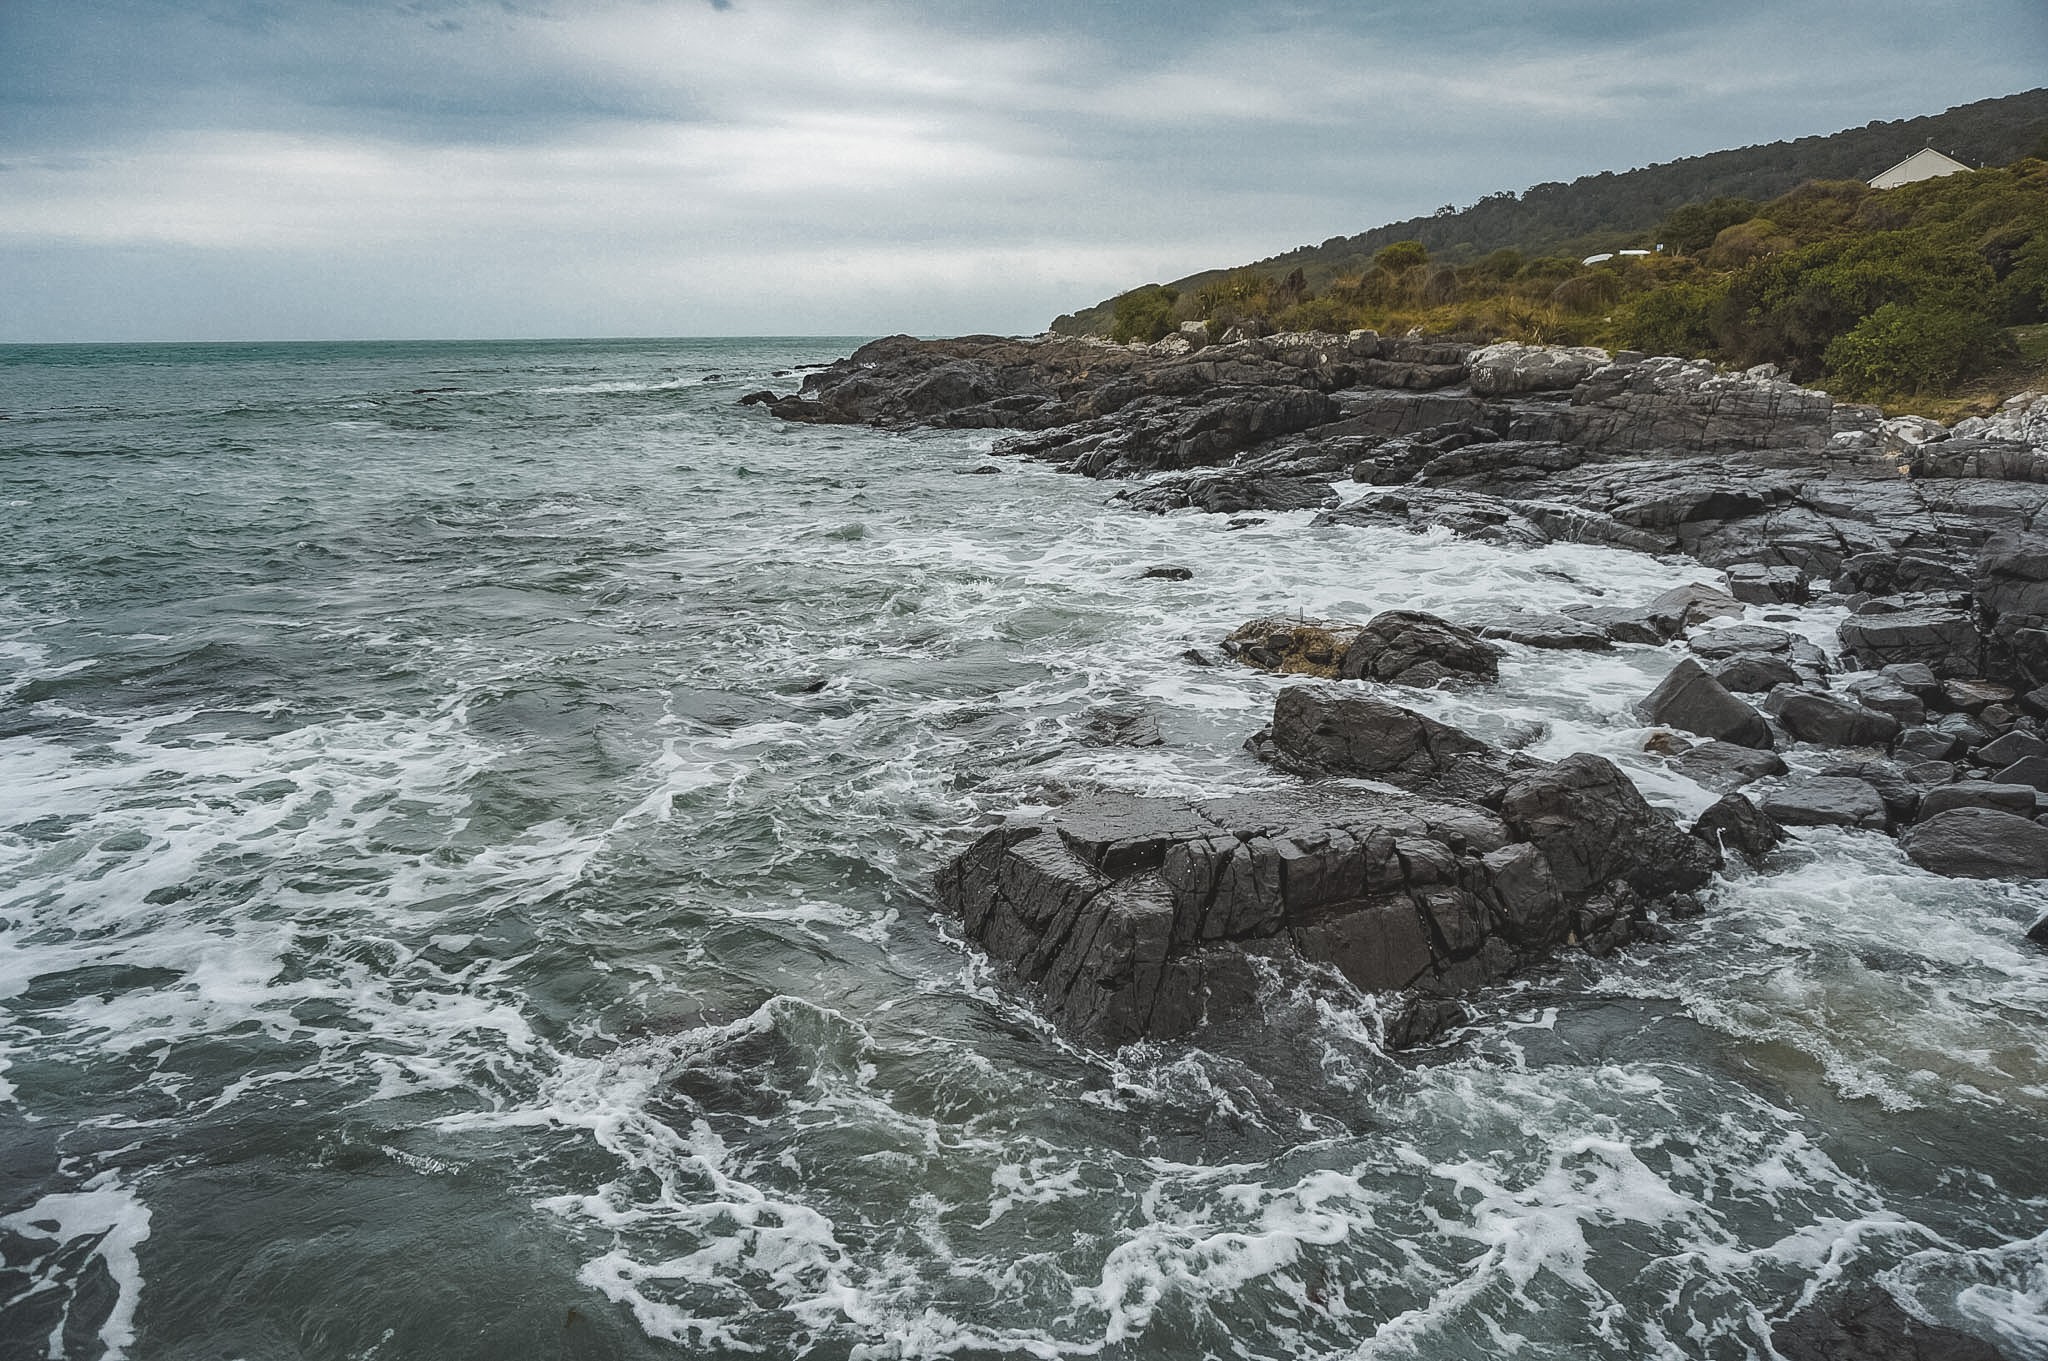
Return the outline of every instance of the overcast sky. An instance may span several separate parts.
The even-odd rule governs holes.
[[[1039,331],[1055,315],[1137,283],[1229,264],[1538,182],[1923,113],[2041,85],[2048,70],[2048,5],[2041,0],[1714,0],[1516,0],[887,2],[823,0],[0,0],[0,341]]]

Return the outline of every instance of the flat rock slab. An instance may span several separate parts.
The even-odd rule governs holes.
[[[1739,624],[1698,630],[1687,639],[1687,646],[1694,654],[1710,659],[1721,659],[1744,653],[1779,654],[1789,652],[1795,641],[1795,636],[1785,631],[1758,625],[1743,625]]]
[[[1787,766],[1774,751],[1757,749],[1719,741],[1708,741],[1692,747],[1673,758],[1673,764],[1687,777],[1712,790],[1728,792],[1760,779],[1785,773]]]
[[[1761,802],[1762,811],[1785,826],[1838,826],[1884,830],[1890,825],[1887,810],[1877,789],[1860,778],[1809,776],[1796,778],[1765,794]]]
[[[1471,621],[1471,627],[1483,638],[1504,640],[1542,649],[1563,650],[1605,650],[1613,646],[1607,628],[1596,622],[1559,613],[1511,612]]]

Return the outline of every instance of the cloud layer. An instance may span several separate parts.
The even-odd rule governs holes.
[[[1925,112],[2038,84],[2048,27],[2037,0],[1991,0],[1938,17],[1916,2],[1626,6],[1605,0],[1114,5],[1068,0],[1023,9],[986,0],[920,4],[846,0],[581,0],[577,3],[75,3],[13,0],[0,8],[0,340],[1026,331],[1131,283],[1244,260],[1506,188]]]

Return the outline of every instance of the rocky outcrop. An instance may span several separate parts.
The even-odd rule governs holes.
[[[939,873],[936,896],[972,939],[1073,1035],[1104,1046],[1188,1034],[1203,1023],[1238,1017],[1252,1002],[1253,961],[1303,977],[1329,969],[1360,990],[1443,998],[1504,977],[1570,942],[1602,953],[1630,938],[1650,899],[1701,887],[1721,864],[1720,851],[1659,814],[1611,762],[1583,754],[1552,765],[1514,760],[1447,726],[1347,687],[1297,686],[1281,692],[1271,732],[1272,745],[1327,769],[1368,773],[1404,789],[1381,791],[1313,784],[1282,794],[1195,802],[1085,793],[1046,816],[1014,819],[985,833]],[[1412,792],[1456,784],[1461,767],[1491,772],[1493,804]]]
[[[1448,684],[1498,680],[1500,650],[1471,630],[1426,612],[1399,610],[1384,612],[1370,620],[1347,649],[1338,667],[1338,677],[1429,687]]]
[[[1570,390],[1612,361],[1607,351],[1590,347],[1561,347],[1505,342],[1477,349],[1467,360],[1468,379],[1472,391],[1483,398]]]

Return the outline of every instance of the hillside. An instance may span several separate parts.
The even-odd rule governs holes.
[[[1941,114],[1877,123],[1826,135],[1722,151],[1623,172],[1603,172],[1566,183],[1541,183],[1524,191],[1495,193],[1462,210],[1410,219],[1289,251],[1243,267],[1203,271],[1167,285],[1185,296],[1246,270],[1282,278],[1300,271],[1300,287],[1318,294],[1340,277],[1366,273],[1376,252],[1397,241],[1419,241],[1441,264],[1466,264],[1506,248],[1528,255],[1574,258],[1623,246],[1657,244],[1646,236],[1678,208],[1721,198],[1771,200],[1810,180],[1865,180],[1929,144],[1971,165],[2004,165],[2048,142],[2048,88],[1954,107]],[[1064,334],[1109,334],[1114,298],[1054,320],[1051,330]]]

